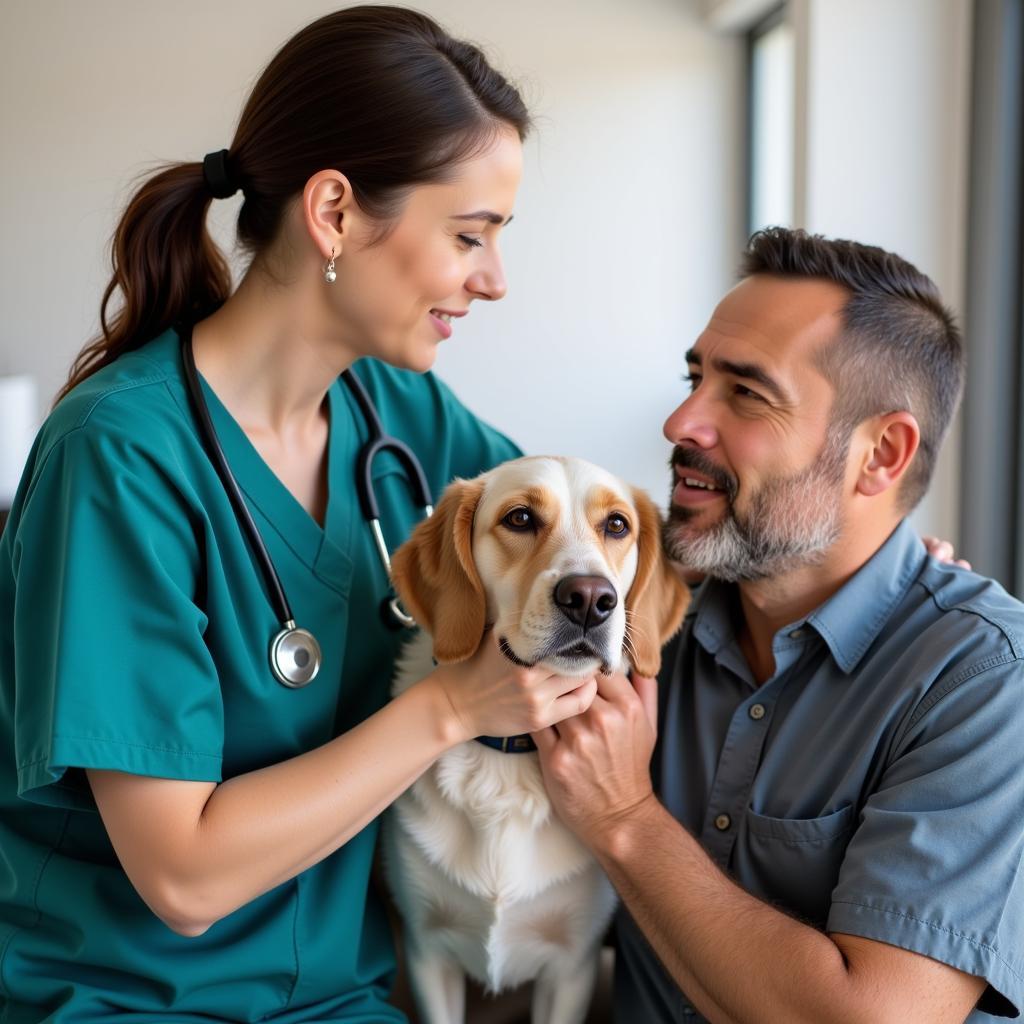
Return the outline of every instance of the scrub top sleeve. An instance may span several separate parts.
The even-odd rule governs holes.
[[[879,784],[865,804],[858,827],[849,843],[834,892],[826,930],[863,936],[919,953],[989,981],[978,1008],[990,1014],[1015,1017],[1024,1006],[1024,895],[1024,759],[1020,755],[1020,738],[1024,731],[1024,667],[1013,658],[993,666],[991,659],[961,675],[935,684],[913,716]]]
[[[428,378],[436,396],[436,400],[444,411],[443,421],[449,430],[448,450],[452,454],[448,477],[472,478],[502,462],[520,457],[523,453],[519,447],[505,435],[476,416],[459,400],[445,383],[431,373]]]
[[[217,673],[203,638],[207,618],[195,600],[202,587],[201,546],[203,515],[186,497],[187,483],[177,485],[173,451],[163,457],[134,442],[125,429],[104,430],[97,417],[59,439],[36,467],[14,540],[12,563],[15,579],[14,638],[16,702],[15,735],[19,795],[27,800],[55,806],[94,808],[83,774],[68,769],[97,768],[185,780],[219,781],[223,740],[223,706]]]

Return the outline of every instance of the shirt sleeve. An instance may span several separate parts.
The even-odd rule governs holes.
[[[910,950],[989,981],[978,1008],[996,1016],[1017,1016],[1024,1004],[1024,879],[1021,871],[1024,848],[1024,758],[1020,754],[1020,738],[1024,733],[1024,668],[1019,660],[1007,658],[994,665],[991,659],[933,687],[912,717],[883,776],[863,808],[860,823],[849,844],[833,894],[827,930],[866,937]]]
[[[219,781],[223,738],[223,707],[217,672],[203,638],[207,619],[197,602],[203,576],[200,566],[201,517],[174,476],[173,457],[163,458],[133,440],[128,427],[106,428],[99,415],[55,441],[35,468],[11,550],[14,580],[15,743],[20,797],[43,804],[92,808],[94,804],[82,774],[68,769],[97,768],[188,780]]]

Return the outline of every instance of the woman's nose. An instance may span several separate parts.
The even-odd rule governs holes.
[[[714,448],[718,442],[717,428],[712,421],[706,404],[694,393],[687,397],[666,419],[663,429],[664,436],[674,445],[689,443],[704,449]]]
[[[502,258],[496,249],[492,249],[487,255],[484,261],[471,274],[467,280],[466,285],[467,289],[478,298],[493,301],[503,298],[507,292],[507,282],[505,277]]]

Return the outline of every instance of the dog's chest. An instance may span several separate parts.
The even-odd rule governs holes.
[[[393,811],[401,827],[442,878],[487,901],[501,905],[532,898],[553,884],[577,874],[592,865],[592,858],[583,845],[556,819],[545,790],[536,753],[504,754],[471,740],[448,751],[396,801]],[[432,647],[429,636],[422,635],[410,642],[403,654],[393,690],[396,695],[433,670]]]

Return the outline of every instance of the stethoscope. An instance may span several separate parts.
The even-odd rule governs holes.
[[[287,688],[302,688],[316,677],[322,661],[321,647],[311,632],[296,625],[280,579],[219,442],[202,390],[194,361],[191,324],[179,327],[186,380],[207,450],[233,506],[238,521],[248,539],[264,577],[280,628],[269,644],[269,662],[275,678]],[[349,369],[340,374],[359,406],[370,436],[357,455],[356,486],[362,512],[369,524],[379,556],[389,582],[389,590],[380,607],[386,624],[395,629],[414,627],[417,623],[402,607],[391,586],[391,559],[381,530],[379,508],[372,481],[372,462],[380,451],[390,450],[403,466],[415,502],[429,518],[433,511],[429,487],[421,465],[411,449],[402,441],[384,433],[380,418],[362,383]]]

